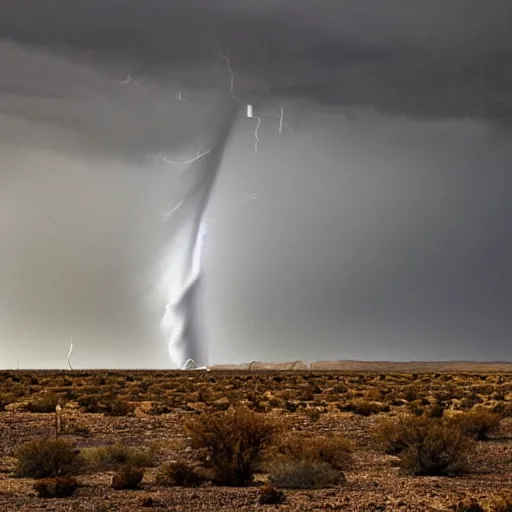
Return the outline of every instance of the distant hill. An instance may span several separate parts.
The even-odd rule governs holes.
[[[479,372],[484,373],[489,372],[512,373],[512,362],[506,362],[447,361],[443,362],[414,361],[404,362],[377,361],[336,360],[338,361],[320,361],[314,362],[309,365],[302,361],[284,362],[262,362],[254,361],[250,363],[218,365],[214,365],[209,368],[214,371],[232,370],[241,371],[260,371],[265,370],[272,371],[337,371],[360,372],[402,372],[406,373],[417,372],[423,373],[440,372],[458,373],[463,372]]]

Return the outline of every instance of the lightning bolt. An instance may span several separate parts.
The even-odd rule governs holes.
[[[235,74],[232,67],[230,58],[226,54],[222,54],[222,58],[226,63],[227,69],[230,76],[230,94],[236,101],[244,105],[247,109],[247,118],[257,120],[257,122],[254,133],[255,141],[254,146],[256,152],[260,142],[259,135],[259,131],[262,121],[261,117],[252,115],[252,105],[247,104],[238,97],[234,92]],[[284,108],[281,104],[279,117],[276,113],[269,114],[279,119],[279,134],[281,135],[283,130],[283,126],[285,126],[292,131],[293,131],[284,120]]]
[[[139,85],[139,82],[135,81],[132,77],[131,74],[128,74],[127,78],[124,80],[120,81],[121,85],[127,85],[131,83],[132,83],[135,85]]]

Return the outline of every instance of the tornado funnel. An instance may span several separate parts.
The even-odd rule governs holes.
[[[164,223],[164,237],[166,241],[160,285],[166,304],[160,324],[160,329],[168,343],[169,354],[174,362],[181,368],[191,359],[199,366],[205,366],[207,362],[207,350],[204,337],[201,306],[202,270],[201,261],[202,245],[204,234],[203,217],[217,177],[225,148],[238,112],[238,105],[233,100],[214,117],[210,134],[210,151],[190,164],[181,183],[181,190],[178,203]]]

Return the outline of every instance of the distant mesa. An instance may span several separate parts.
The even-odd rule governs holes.
[[[216,365],[209,367],[213,370],[233,370],[260,371],[265,370],[286,371],[309,370],[309,366],[302,361],[273,363],[254,361],[250,363]]]

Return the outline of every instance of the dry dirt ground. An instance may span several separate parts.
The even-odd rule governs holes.
[[[204,486],[199,488],[167,488],[155,484],[156,467],[146,469],[140,491],[116,491],[110,487],[112,472],[78,475],[80,486],[73,497],[62,499],[41,499],[36,496],[31,479],[14,478],[15,450],[23,442],[42,436],[55,436],[55,413],[30,411],[52,409],[58,401],[63,407],[63,424],[61,436],[74,442],[78,448],[119,442],[132,445],[158,446],[158,465],[170,460],[188,460],[193,456],[184,443],[183,421],[198,412],[222,410],[241,403],[273,417],[290,428],[321,434],[342,434],[355,442],[355,463],[346,473],[346,483],[338,487],[322,490],[296,491],[286,490],[286,503],[278,506],[282,511],[383,511],[445,511],[464,498],[484,499],[511,488],[512,478],[512,401],[512,374],[503,373],[504,367],[457,366],[458,374],[422,365],[423,372],[388,364],[385,372],[365,372],[347,367],[342,371],[221,371],[201,372],[139,371],[0,372],[0,511],[136,511],[140,510],[205,511],[245,511],[277,507],[258,505],[259,483],[246,488]],[[401,475],[395,457],[378,453],[372,441],[372,431],[380,419],[435,404],[441,404],[449,411],[468,410],[476,404],[482,404],[504,413],[501,430],[492,440],[479,443],[471,461],[472,472],[462,477],[414,477]],[[130,412],[122,411],[115,416],[108,404],[117,401],[130,405]],[[258,482],[264,480],[266,475],[257,475]]]

